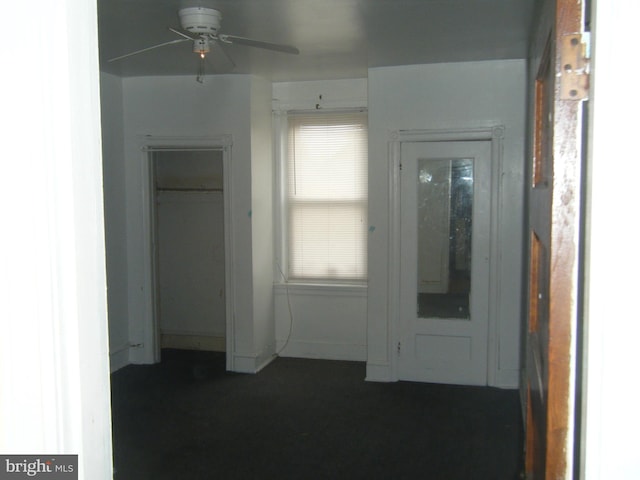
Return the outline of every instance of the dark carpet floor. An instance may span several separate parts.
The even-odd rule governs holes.
[[[365,368],[364,363],[278,358],[257,375],[247,375],[224,372],[224,354],[164,350],[162,364],[150,366],[128,366],[112,375],[112,402],[115,478],[119,480],[196,479],[382,479],[509,480],[520,478],[523,437],[517,391],[401,382],[387,384],[364,382]]]

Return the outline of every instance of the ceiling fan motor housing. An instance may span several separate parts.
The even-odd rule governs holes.
[[[187,7],[178,11],[182,28],[187,31],[200,34],[217,34],[220,27],[222,16],[218,10],[204,7]]]
[[[210,50],[210,39],[204,36],[194,40],[193,47],[193,52],[198,53],[202,55],[208,53]]]

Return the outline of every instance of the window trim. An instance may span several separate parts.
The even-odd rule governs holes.
[[[274,190],[274,219],[276,223],[275,233],[274,272],[274,283],[279,284],[319,286],[346,287],[354,287],[367,286],[368,279],[289,279],[289,241],[288,198],[287,192],[288,180],[287,164],[288,160],[288,147],[289,117],[296,115],[314,114],[359,113],[369,114],[366,107],[347,107],[316,110],[310,109],[288,110],[273,110],[273,116],[274,136],[273,149],[275,161]]]

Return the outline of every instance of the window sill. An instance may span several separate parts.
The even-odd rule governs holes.
[[[294,295],[315,295],[356,296],[367,297],[368,287],[366,284],[349,284],[327,283],[315,283],[291,282],[289,283],[274,283],[274,293],[277,295],[283,295],[288,293]]]

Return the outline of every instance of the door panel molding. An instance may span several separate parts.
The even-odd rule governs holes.
[[[488,350],[487,367],[487,383],[491,386],[497,386],[499,375],[499,358],[498,327],[501,321],[499,308],[501,292],[500,260],[498,250],[500,207],[499,203],[503,165],[504,125],[490,125],[490,126],[455,129],[431,129],[398,130],[390,133],[388,145],[388,166],[389,192],[388,203],[389,219],[388,260],[388,297],[387,324],[388,332],[387,359],[389,360],[390,380],[395,381],[399,380],[396,350],[399,339],[398,323],[400,315],[400,260],[401,256],[400,219],[400,179],[401,147],[404,142],[491,141],[491,181],[492,187],[490,203],[491,215],[490,233],[489,298]]]

